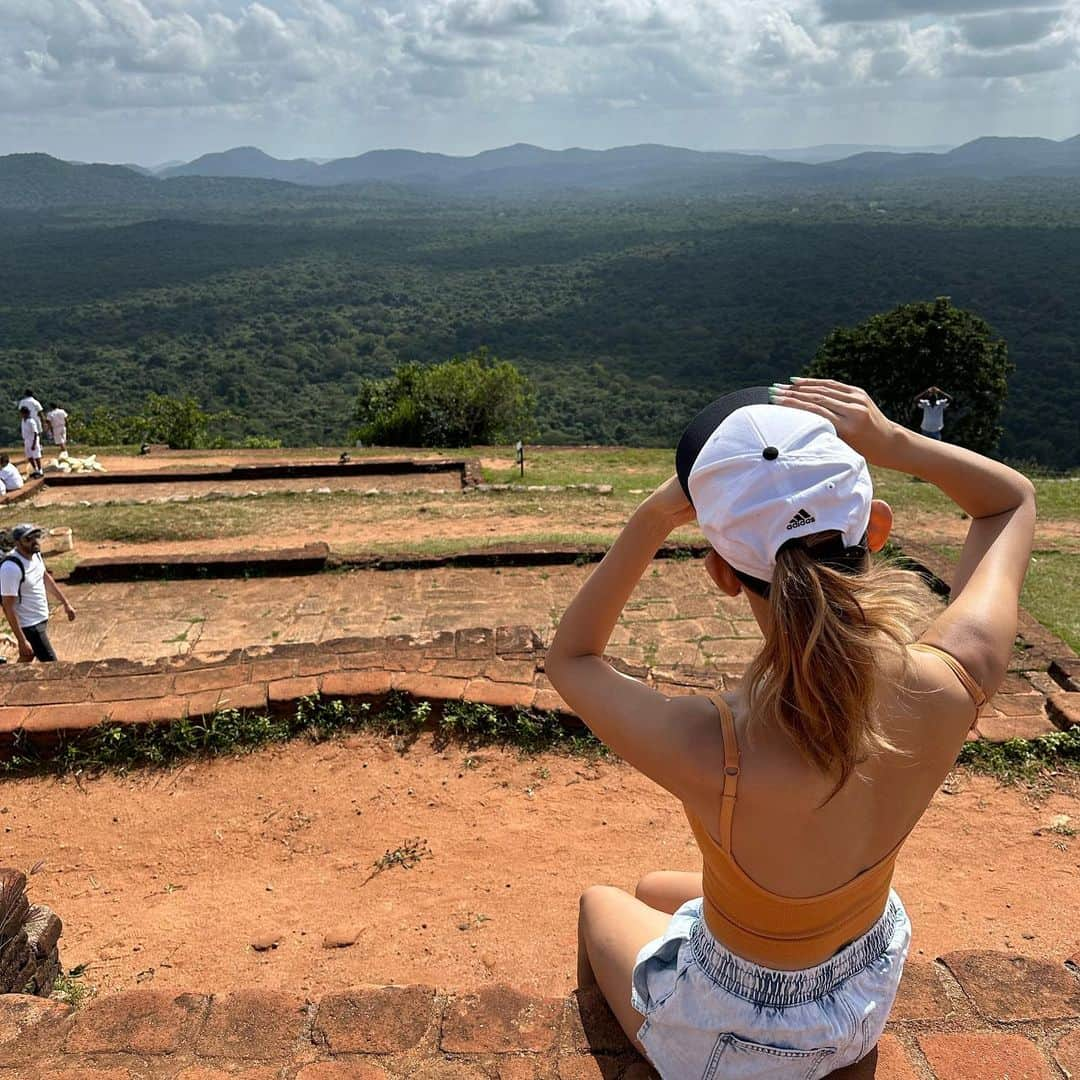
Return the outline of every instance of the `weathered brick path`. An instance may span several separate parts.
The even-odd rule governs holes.
[[[428,986],[359,988],[310,1001],[286,991],[242,991],[224,995],[143,990],[101,997],[74,1013],[64,1004],[16,995],[0,996],[0,1080],[227,1080],[389,1080],[394,1077],[449,1080],[646,1080],[656,1074],[635,1054],[595,989],[564,999],[533,998],[502,984],[448,995]],[[909,965],[888,1028],[876,1051],[858,1065],[831,1075],[843,1080],[1053,1080],[1080,1074],[1080,980],[1068,967],[1003,953],[967,951]]]
[[[539,568],[348,571],[301,577],[240,580],[121,583],[68,586],[79,616],[74,624],[55,617],[49,631],[62,658],[74,661],[120,656],[143,659],[241,646],[320,641],[343,636],[421,635],[465,627],[519,624],[534,627],[545,640],[592,568],[572,565]],[[612,639],[612,652],[633,663],[706,665],[716,659],[743,662],[754,653],[761,636],[744,601],[722,597],[707,579],[700,560],[657,560],[636,591]],[[928,608],[937,601],[927,592]]]

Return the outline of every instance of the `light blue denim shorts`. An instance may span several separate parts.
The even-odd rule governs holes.
[[[897,893],[891,892],[884,914],[870,930],[818,966],[793,972],[766,968],[736,957],[712,936],[703,920],[701,898],[684,903],[673,916],[664,935],[641,948],[633,971],[631,1003],[646,1018],[637,1035],[662,1080],[815,1080],[864,1057],[880,1038],[897,991],[911,937],[911,924]]]

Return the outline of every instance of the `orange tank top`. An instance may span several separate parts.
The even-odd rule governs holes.
[[[760,886],[743,871],[732,854],[731,832],[740,768],[740,758],[731,709],[721,697],[715,697],[723,732],[725,771],[720,813],[719,844],[689,807],[685,811],[703,857],[703,918],[713,936],[736,955],[764,966],[784,970],[797,970],[821,964],[846,944],[867,932],[886,910],[896,857],[906,836],[879,861],[842,886],[818,896],[803,898],[784,897]],[[979,708],[986,699],[980,688],[954,657],[931,646],[911,646],[940,655],[956,673]]]

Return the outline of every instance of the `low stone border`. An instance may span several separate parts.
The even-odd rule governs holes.
[[[537,997],[497,983],[469,991],[444,992],[430,986],[357,987],[311,1001],[287,991],[243,990],[221,995],[138,989],[97,998],[76,1012],[62,1003],[17,995],[0,996],[0,1080],[223,1080],[234,1075],[249,1080],[390,1080],[395,1077],[446,1080],[646,1080],[657,1074],[635,1053],[595,987],[561,998]],[[1009,1077],[1019,1080],[1055,1080],[1080,1072],[1080,980],[1063,964],[991,951],[956,951],[933,962],[909,962],[885,1035],[865,1061],[833,1074],[839,1080],[973,1080]]]
[[[48,472],[44,480],[47,485],[57,487],[90,487],[108,484],[132,484],[199,482],[245,482],[268,479],[300,479],[351,476],[425,474],[447,472],[459,473],[462,486],[474,486],[480,482],[480,466],[478,461],[461,458],[408,459],[398,458],[363,458],[343,464],[333,462],[288,464],[240,465],[225,469],[154,470],[101,473],[74,473]]]
[[[320,694],[328,698],[371,699],[396,691],[435,702],[468,701],[499,707],[551,711],[576,721],[544,673],[544,642],[533,629],[522,625],[449,630],[424,639],[409,636],[349,637],[311,643],[251,647],[197,657],[185,656],[144,663],[118,659],[72,663],[6,665],[0,668],[0,751],[19,729],[29,734],[89,729],[105,722],[130,723],[166,722],[232,708],[259,710],[292,708],[300,698]],[[1047,698],[1021,674],[1011,674],[978,721],[977,735],[991,741],[1045,734],[1072,723],[1075,695],[1061,694],[1058,711],[1048,711]],[[647,667],[608,657],[614,666],[670,695],[714,692],[742,673],[744,664],[729,664],[721,668]]]
[[[325,542],[316,542],[297,548],[240,551],[231,553],[109,557],[83,559],[63,579],[73,584],[162,580],[242,578],[252,576],[290,576],[318,573],[326,569],[331,550]]]

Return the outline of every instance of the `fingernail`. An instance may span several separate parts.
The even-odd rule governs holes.
[[[788,380],[792,382],[796,382],[803,381],[803,377],[792,376]]]

